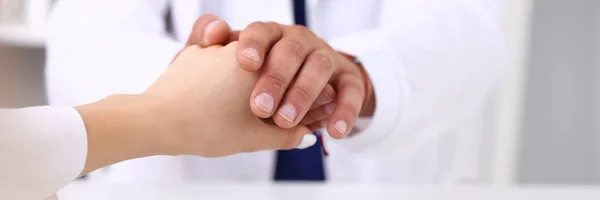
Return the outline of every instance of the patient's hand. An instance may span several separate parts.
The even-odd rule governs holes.
[[[189,46],[181,52],[168,69],[143,95],[154,100],[156,106],[149,109],[156,110],[155,114],[159,120],[155,127],[161,134],[162,139],[168,140],[170,154],[178,155],[189,154],[210,157],[224,156],[244,152],[252,152],[261,150],[303,148],[310,146],[315,143],[316,138],[306,126],[298,126],[291,129],[283,129],[263,122],[254,115],[248,103],[251,93],[259,78],[259,74],[245,71],[238,66],[236,58],[237,41],[225,46],[214,46],[203,49],[197,46]]]

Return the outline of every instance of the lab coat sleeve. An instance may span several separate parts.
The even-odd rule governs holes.
[[[405,154],[417,149],[420,145],[439,137],[457,127],[467,119],[481,110],[486,99],[501,79],[506,57],[504,42],[497,16],[490,9],[489,0],[442,0],[404,1],[386,0],[382,5],[381,21],[377,29],[369,30],[329,41],[333,48],[357,56],[362,62],[372,81],[376,98],[376,112],[369,126],[354,136],[337,142],[352,151],[374,156]]]
[[[141,93],[157,79],[167,68],[178,52],[184,47],[184,43],[176,40],[167,32],[166,16],[170,0],[62,0],[56,3],[49,20],[49,31],[47,41],[47,63],[46,72],[48,96],[51,105],[78,105],[94,102],[112,94],[132,94]],[[152,157],[123,162],[111,166],[109,173],[92,174],[92,180],[95,176],[108,176],[109,180],[118,182],[125,181],[174,179],[171,177],[179,177],[176,169],[182,168],[183,162],[180,157]]]
[[[0,199],[45,199],[49,197],[73,180],[77,178],[84,168],[87,154],[87,136],[84,123],[77,111],[71,107],[36,107],[32,108],[5,110],[0,110],[0,167]]]

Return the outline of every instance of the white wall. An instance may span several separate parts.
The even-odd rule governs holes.
[[[486,130],[493,135],[484,139],[484,146],[488,147],[487,158],[490,175],[490,180],[493,184],[500,185],[515,184],[517,177],[517,157],[519,149],[519,143],[521,136],[521,126],[522,110],[524,98],[524,87],[527,69],[527,63],[531,14],[532,0],[504,0],[504,21],[503,28],[507,41],[509,60],[507,64],[507,76],[505,81],[498,93],[493,97],[492,106],[487,116],[492,120],[486,124]]]
[[[0,89],[0,107],[17,107],[42,105],[46,104],[46,97],[44,83],[44,66],[45,54],[44,49],[28,48],[19,48],[0,45],[0,81],[1,84]]]
[[[529,67],[523,129],[522,150],[519,157],[519,182],[535,184],[542,183],[567,184],[600,184],[599,167],[600,160],[598,126],[600,101],[599,97],[600,91],[598,62],[600,34],[598,30],[600,1],[588,0],[539,0],[535,2],[532,29],[530,58],[528,63]]]

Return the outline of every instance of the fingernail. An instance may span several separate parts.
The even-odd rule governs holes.
[[[346,122],[342,120],[338,121],[334,123],[334,128],[343,135],[345,135],[347,130],[347,126],[348,126]]]
[[[211,22],[206,26],[206,27],[204,31],[204,42],[209,43],[209,36],[216,28],[220,24],[224,21],[220,20],[216,20]]]
[[[316,103],[320,105],[323,105],[328,103],[331,102],[331,98],[326,94],[325,93],[321,93],[317,98]]]
[[[305,134],[302,139],[300,143],[297,145],[296,149],[305,149],[312,146],[317,143],[317,138],[314,134],[310,133],[309,134]]]
[[[325,106],[325,110],[326,114],[331,115],[335,109],[336,108],[336,104],[334,103],[329,103],[331,104],[328,104]]]
[[[247,48],[243,49],[241,54],[245,57],[255,62],[260,62],[260,58],[259,53],[256,49],[252,48]]]
[[[261,93],[254,98],[254,104],[260,109],[265,112],[269,113],[269,114],[273,112],[274,102],[274,100],[272,96],[266,93]]]
[[[296,111],[295,107],[289,104],[287,104],[283,106],[278,110],[278,114],[284,118],[287,121],[291,123],[294,123],[296,116]]]

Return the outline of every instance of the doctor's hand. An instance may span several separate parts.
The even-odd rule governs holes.
[[[206,45],[235,40],[239,40],[236,57],[241,68],[251,72],[260,71],[262,75],[252,93],[250,103],[253,113],[262,118],[272,117],[275,123],[281,127],[286,128],[294,127],[299,124],[313,126],[323,120],[327,120],[327,129],[330,135],[335,138],[343,138],[350,132],[358,116],[372,116],[375,102],[373,90],[366,72],[346,55],[335,51],[326,43],[305,27],[299,26],[290,26],[273,23],[255,22],[240,32],[230,30],[228,24],[214,16],[206,15],[198,19],[187,44],[202,44]]]
[[[215,45],[226,45],[233,41],[237,41],[239,38],[240,31],[232,31],[226,22],[213,15],[207,14],[200,17],[195,23],[190,36],[185,46],[196,45],[206,48]],[[329,83],[321,92],[318,98],[313,101],[307,113],[304,114],[304,117],[298,117],[301,125],[306,125],[312,130],[317,130],[325,127],[327,118],[329,118],[335,108],[335,103],[332,103],[337,96],[336,92]],[[285,127],[290,127],[287,123],[282,126]],[[270,118],[265,121],[270,121],[274,119]]]
[[[317,139],[306,126],[299,126],[289,129],[284,129],[274,125],[265,123],[253,114],[247,100],[259,78],[259,73],[244,71],[239,67],[235,58],[237,41],[225,46],[215,46],[203,49],[196,46],[190,46],[183,50],[159,79],[143,93],[138,95],[116,95],[88,105],[77,107],[85,122],[88,133],[88,160],[83,174],[114,163],[130,159],[158,155],[196,155],[206,157],[219,157],[239,153],[281,149],[305,148],[315,144]]]

